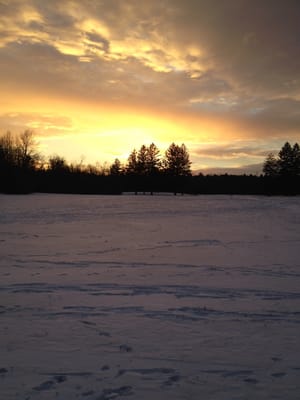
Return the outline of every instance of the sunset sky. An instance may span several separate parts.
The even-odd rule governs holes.
[[[220,171],[260,172],[260,166],[268,152],[277,152],[285,141],[300,142],[300,0],[60,0],[0,0],[0,134],[9,130],[17,134],[26,129],[34,129],[42,153],[46,155],[58,154],[70,161],[79,161],[84,156],[84,163],[111,162],[117,157],[124,162],[133,148],[154,142],[163,152],[171,142],[185,143],[190,152],[194,170],[211,171],[216,168]]]

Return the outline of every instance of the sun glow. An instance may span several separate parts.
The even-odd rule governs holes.
[[[143,144],[150,145],[153,141],[163,153],[172,142],[180,144],[185,143],[191,153],[193,164],[196,169],[199,164],[196,149],[200,143],[216,142],[221,139],[227,139],[233,136],[234,130],[231,126],[226,127],[223,120],[221,132],[218,123],[208,118],[201,118],[189,113],[182,113],[167,112],[163,110],[159,112],[132,105],[125,106],[106,103],[82,103],[73,99],[54,99],[50,97],[38,98],[33,94],[27,97],[27,102],[20,93],[18,108],[18,114],[19,126],[14,126],[12,130],[17,133],[25,129],[34,129],[41,153],[47,157],[54,154],[64,157],[70,162],[78,162],[83,159],[88,163],[111,163],[116,157],[125,163],[129,154],[134,148],[138,149]],[[14,121],[16,117],[9,105],[9,99],[4,109],[8,119]],[[228,138],[223,134],[226,129]]]

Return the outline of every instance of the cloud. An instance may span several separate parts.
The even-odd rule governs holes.
[[[58,135],[62,133],[74,133],[75,129],[70,118],[64,116],[54,115],[45,115],[37,113],[7,113],[3,114],[0,114],[0,130],[2,134],[7,131],[11,131],[13,133],[20,133],[26,129],[29,129],[38,132],[39,136],[44,135]]]
[[[261,101],[256,103],[249,107],[244,112],[247,122],[251,123],[251,122],[262,127],[270,128],[272,127],[278,130],[296,131],[294,132],[299,133],[300,121],[300,100],[289,98],[280,98],[278,99]]]
[[[113,107],[129,107],[139,115],[141,108],[159,112],[167,111],[177,117],[195,119],[199,128],[208,120],[225,136],[231,134],[243,138],[257,140],[264,138],[272,143],[285,138],[299,138],[300,126],[300,51],[298,39],[300,35],[300,3],[295,0],[278,1],[246,0],[184,0],[145,0],[141,3],[137,0],[91,0],[73,1],[10,0],[0,2],[0,80],[3,93],[28,93],[28,96],[74,99],[80,103],[109,104]],[[244,145],[237,144],[236,148],[220,149],[214,155],[207,150],[207,157],[234,157],[234,154],[259,157],[258,146],[251,149]]]
[[[190,152],[196,169],[199,171],[207,174],[222,173],[228,172],[229,173],[260,173],[262,169],[262,166],[268,154],[272,153],[277,154],[285,141],[284,137],[273,139],[258,139],[246,140],[241,138],[231,142],[226,142],[204,143],[193,146]]]
[[[249,96],[254,89],[256,94],[278,96],[299,95],[300,61],[300,50],[296,39],[300,34],[299,24],[300,10],[299,4],[291,0],[274,5],[256,0],[231,0],[226,2],[197,0],[147,1],[143,2],[143,8],[136,0],[122,1],[55,1],[49,2],[13,0],[6,5],[2,5],[1,21],[2,25],[1,46],[7,46],[11,43],[37,43],[52,47],[62,54],[74,56],[78,60],[90,61],[95,58],[105,60],[108,64],[115,61],[131,63],[132,59],[156,72],[182,72],[189,76],[191,89],[194,85],[198,87],[198,98],[205,97],[208,87],[212,95],[224,93],[224,88],[229,88],[239,97]],[[99,72],[104,65],[100,63]]]
[[[243,157],[256,157],[260,158],[265,157],[272,151],[269,149],[264,149],[260,146],[254,143],[251,145],[245,145],[241,146],[241,143],[234,144],[226,143],[228,144],[210,146],[212,145],[203,146],[195,150],[194,148],[193,153],[203,157],[215,159],[235,159]]]
[[[194,174],[203,173],[201,174],[208,175],[220,175],[224,174],[235,175],[241,175],[245,174],[260,175],[262,172],[263,165],[262,163],[258,163],[256,164],[245,165],[238,167],[227,167],[203,168],[194,172]]]
[[[215,0],[209,2],[202,0],[187,1],[183,4],[178,0],[178,13],[176,21],[176,37],[180,36],[182,45],[190,41],[192,37],[206,49],[207,57],[211,59],[214,67],[223,77],[227,79],[240,91],[245,94],[254,89],[256,93],[274,95],[290,94],[293,89],[299,94],[299,71],[300,53],[297,38],[300,34],[299,18],[300,14],[300,6],[298,2],[293,0],[273,3],[267,1],[253,0],[233,0],[222,2]]]

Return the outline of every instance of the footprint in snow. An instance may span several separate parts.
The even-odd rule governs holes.
[[[252,384],[257,384],[259,381],[257,379],[253,378],[248,378],[244,379],[244,382]]]
[[[126,396],[131,395],[133,394],[131,386],[122,386],[122,387],[114,389],[104,389],[101,395],[98,399],[99,400],[110,400],[115,398],[119,396]]]
[[[82,393],[82,397],[83,395],[84,397],[93,395],[95,392],[92,390],[85,392]]]
[[[121,352],[130,352],[132,351],[132,347],[129,346],[125,344],[123,344],[119,346]]]
[[[5,374],[9,371],[5,368],[0,368],[0,374],[3,375],[1,374]]]
[[[54,377],[54,378],[57,383],[61,383],[66,381],[67,380],[67,376],[63,375],[57,375],[55,376]]]
[[[46,381],[37,386],[32,389],[36,391],[41,391],[48,390],[52,388],[54,384],[54,381],[50,380],[48,381]]]
[[[284,372],[277,372],[279,373],[274,373],[270,375],[275,378],[279,378],[284,376],[287,374]]]

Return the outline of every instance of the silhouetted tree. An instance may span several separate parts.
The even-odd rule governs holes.
[[[37,164],[40,159],[40,154],[35,150],[37,145],[35,140],[33,131],[29,130],[25,130],[17,139],[17,151],[19,160],[19,164],[22,168],[31,169],[35,168]]]
[[[126,173],[130,175],[132,174],[136,174],[138,171],[138,165],[137,152],[135,148],[130,154],[127,161],[126,172]]]
[[[278,176],[279,172],[279,166],[278,159],[275,157],[273,153],[270,153],[267,157],[264,163],[263,168],[263,172],[265,176],[267,176],[271,177]]]
[[[187,193],[234,194],[282,194],[289,195],[300,194],[300,149],[297,142],[293,146],[287,141],[276,156],[271,153],[267,156],[263,168],[264,176],[245,176],[226,175],[205,176],[201,174],[197,176],[191,176],[191,163],[189,159],[189,154],[184,143],[180,147],[173,142],[166,151],[162,162],[160,158],[159,150],[153,142],[148,146],[142,145],[138,152],[134,149],[130,154],[125,168],[117,158],[110,167],[107,163],[94,165],[68,164],[64,158],[57,155],[50,157],[47,164],[42,167],[40,163],[41,157],[36,150],[36,144],[32,131],[26,130],[17,137],[8,132],[0,137],[0,191],[7,193],[29,193],[35,191],[43,192],[117,194],[127,191],[150,193],[159,192]]]
[[[160,152],[156,145],[153,143],[151,143],[149,147],[147,149],[147,174],[150,175],[154,175],[158,173],[160,169],[161,164],[160,161]]]
[[[12,135],[9,131],[0,138],[0,180],[1,190],[11,193],[27,193],[34,190],[35,182],[35,174],[37,163],[40,159],[39,155],[36,151],[36,143],[35,143],[32,131],[27,130],[18,136]]]
[[[12,132],[7,131],[1,138],[0,136],[0,165],[2,168],[6,168],[11,167],[16,165],[17,161],[16,152],[15,148],[16,148],[14,139],[11,133]]]
[[[163,160],[165,172],[170,175],[175,176],[187,176],[191,175],[191,164],[188,151],[185,145],[183,144],[180,146],[172,143],[166,151],[164,161]]]
[[[265,176],[269,176],[273,177],[276,176],[280,176],[291,177],[300,175],[300,149],[298,143],[295,143],[292,147],[289,142],[286,142],[278,153],[278,157],[275,157],[271,152],[267,157],[264,163],[263,170]]]
[[[148,165],[147,164],[148,154],[148,150],[146,146],[144,145],[142,145],[137,154],[137,171],[136,171],[138,175],[146,175],[147,173],[147,169]]]
[[[289,142],[286,142],[279,152],[279,160],[278,158],[279,171],[280,175],[289,176],[293,175],[294,173],[294,152],[292,147]]]
[[[118,176],[122,174],[123,172],[122,164],[118,158],[116,158],[114,162],[110,167],[110,174],[116,176],[116,175]]]
[[[90,175],[99,175],[99,170],[97,166],[90,164],[89,164],[84,167],[83,172]]]
[[[298,143],[295,143],[293,147],[293,151],[294,167],[294,174],[299,176],[300,174],[300,147]]]
[[[69,171],[69,167],[65,159],[64,158],[57,155],[56,155],[49,158],[49,167],[50,171],[58,173],[59,172],[65,172]]]
[[[132,152],[131,152],[127,160],[126,173],[130,175],[149,176],[153,175],[159,172],[160,168],[160,163],[159,150],[155,144],[151,142],[150,146],[142,145],[138,152],[135,148]]]
[[[12,167],[17,167],[23,169],[34,169],[41,158],[39,154],[36,150],[36,144],[33,132],[29,130],[26,130],[18,136],[13,136],[9,131],[4,135],[0,139],[0,164]]]

